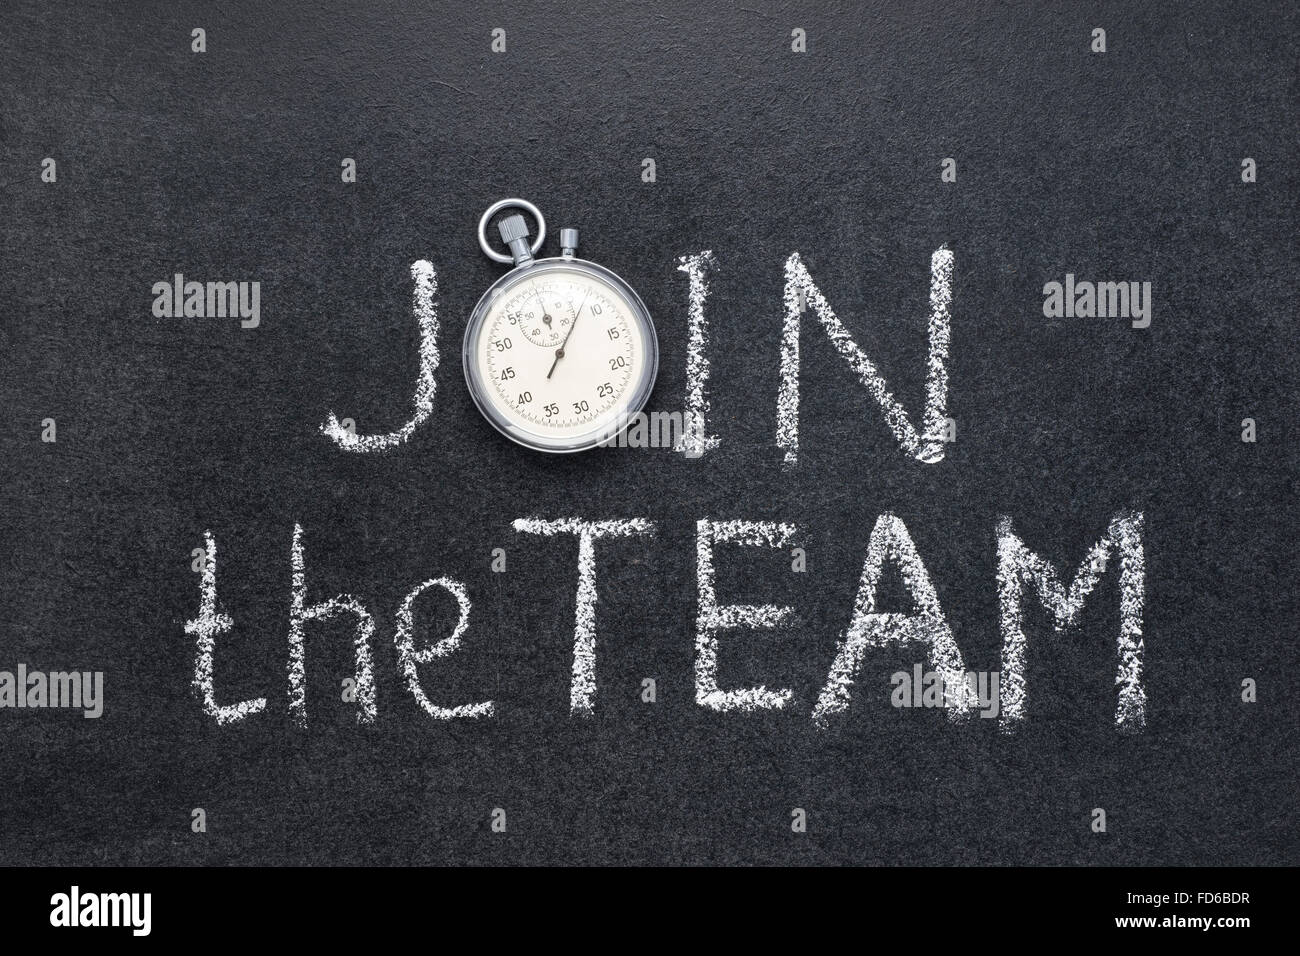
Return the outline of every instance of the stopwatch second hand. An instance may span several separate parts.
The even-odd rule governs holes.
[[[585,304],[585,301],[591,289],[588,289],[575,312],[569,329],[556,352],[554,361],[546,377],[550,379],[559,361],[565,355],[564,348],[575,326],[579,315]]]

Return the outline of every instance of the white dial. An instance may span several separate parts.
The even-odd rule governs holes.
[[[518,441],[547,450],[564,451],[589,447],[618,429],[644,404],[658,361],[653,329],[638,298],[612,274],[579,260],[547,260],[511,275],[479,305],[467,337],[466,368],[476,400],[491,421]]]

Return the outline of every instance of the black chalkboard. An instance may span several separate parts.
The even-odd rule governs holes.
[[[0,566],[4,582],[1,670],[103,672],[103,713],[0,707],[4,863],[1300,863],[1295,814],[1296,647],[1295,8],[1181,5],[746,3],[564,4],[7,4],[0,36],[0,132],[4,181]],[[459,364],[466,316],[503,269],[481,255],[474,232],[481,210],[507,195],[529,198],[638,290],[655,319],[663,358],[651,409],[680,410],[686,393],[689,279],[678,260],[709,250],[709,430],[719,445],[695,459],[660,448],[545,456],[507,443],[473,408]],[[1069,580],[1117,514],[1142,513],[1145,727],[1126,734],[1115,725],[1120,579],[1112,564],[1072,625],[1058,632],[1030,588],[1025,601],[1027,707],[1021,725],[890,706],[890,675],[927,660],[915,646],[869,649],[846,710],[821,730],[810,717],[850,619],[871,531],[884,512],[906,525],[969,670],[1000,670],[999,519]],[[944,247],[954,256],[947,410],[957,433],[935,465],[908,456],[811,311],[802,316],[798,463],[788,465],[776,440],[786,262],[798,260],[915,423],[925,401],[931,254]],[[715,548],[718,601],[792,607],[789,627],[720,634],[719,683],[792,690],[786,709],[719,713],[696,703],[697,520],[782,521],[796,526],[807,570],[795,572],[792,548]],[[405,686],[394,645],[395,613],[413,586],[439,576],[462,582],[473,608],[458,651],[420,667],[422,688],[441,705],[492,699],[494,717],[443,721],[425,715]],[[287,678],[294,525],[301,526],[308,603],[348,593],[371,612],[376,720],[360,727],[341,686],[355,668],[350,618],[305,624],[307,727],[291,719]],[[653,521],[655,535],[597,542],[597,691],[592,715],[570,714],[578,540],[515,532],[515,518]],[[410,419],[421,332],[412,316],[412,262],[436,269],[439,361],[432,413],[401,446],[380,454],[345,453],[320,431],[330,410],[375,434]],[[235,625],[216,639],[214,683],[221,704],[265,697],[263,712],[219,725],[193,690],[201,577],[193,565],[209,531],[218,545],[218,601]],[[154,316],[152,287],[175,276],[260,283],[259,320]],[[1076,280],[1150,282],[1150,320],[1044,315],[1045,284]],[[429,644],[452,632],[456,602],[427,593],[418,604],[416,639]],[[886,568],[879,609],[909,611],[903,576]]]

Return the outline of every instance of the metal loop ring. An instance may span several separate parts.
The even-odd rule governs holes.
[[[513,257],[496,251],[489,244],[487,237],[487,226],[492,216],[503,209],[510,208],[519,208],[532,215],[537,222],[538,234],[531,244],[531,252],[535,256],[543,244],[546,234],[546,224],[541,212],[536,206],[525,200],[517,198],[507,198],[494,203],[483,214],[478,225],[478,238],[480,246],[485,254],[494,261],[509,264],[514,262]]]

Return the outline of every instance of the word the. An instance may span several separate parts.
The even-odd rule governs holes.
[[[916,663],[911,674],[902,670],[891,675],[891,683],[894,689],[891,695],[891,704],[896,708],[942,708],[959,705],[960,696],[950,687],[945,687],[944,676],[935,671],[923,672],[922,664]],[[963,676],[967,692],[976,703],[982,718],[996,718],[999,713],[999,673],[969,671]]]
[[[1107,282],[1076,281],[1073,273],[1066,273],[1064,285],[1056,281],[1048,281],[1043,288],[1043,316],[1050,318],[1108,318],[1112,317],[1129,318],[1133,328],[1147,328],[1151,325],[1152,301],[1151,282]]]
[[[160,318],[182,317],[189,318],[241,318],[241,328],[249,329],[257,328],[260,323],[260,281],[210,281],[206,283],[184,280],[183,274],[176,272],[172,282],[160,281],[153,284],[152,293],[155,297],[152,308],[153,316]]]
[[[28,672],[26,664],[18,664],[17,673],[0,670],[0,708],[58,708],[83,709],[83,717],[90,719],[101,717],[103,710],[103,672],[51,672],[47,674],[37,671]]]
[[[81,894],[77,885],[73,885],[68,893],[56,893],[51,898],[50,924],[55,927],[131,927],[134,936],[148,936],[151,931],[151,893],[95,893]]]

